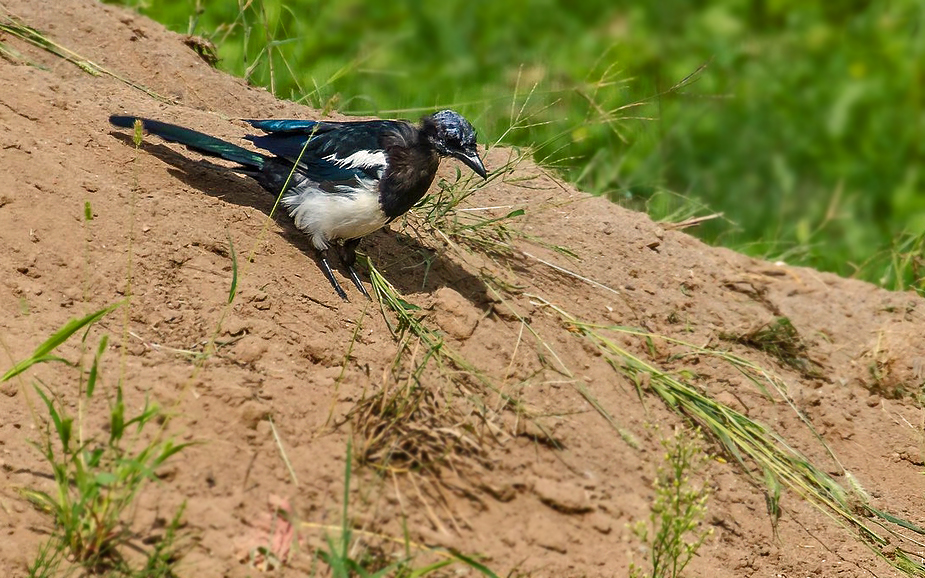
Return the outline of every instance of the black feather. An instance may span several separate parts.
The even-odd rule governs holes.
[[[275,120],[247,120],[249,124],[269,134],[245,137],[259,147],[281,156],[294,158],[301,150],[307,140],[309,144],[306,153],[310,156],[324,157],[332,154],[339,158],[345,158],[360,150],[383,150],[382,138],[387,133],[413,127],[405,121],[380,120],[351,122],[329,122],[298,120],[277,119]]]
[[[189,129],[168,123],[142,118],[143,127],[146,131],[159,137],[166,141],[185,145],[190,149],[207,155],[219,157],[251,168],[262,169],[267,159],[265,155],[251,151],[229,142]],[[112,115],[109,120],[115,126],[125,128],[133,128],[135,121],[138,117]]]

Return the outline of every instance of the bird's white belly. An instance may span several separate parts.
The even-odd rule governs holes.
[[[333,194],[315,189],[310,189],[299,194],[286,196],[282,200],[297,227],[310,235],[314,246],[320,250],[326,249],[333,240],[339,239],[348,240],[365,236],[387,225],[388,218],[380,208],[378,191],[362,188],[356,188],[347,193]]]

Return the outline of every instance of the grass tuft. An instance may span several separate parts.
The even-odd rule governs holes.
[[[734,335],[726,333],[721,333],[719,338],[738,343],[761,351],[776,359],[785,366],[797,371],[804,377],[812,379],[824,377],[820,365],[807,356],[807,346],[790,320],[786,317],[778,317],[757,328],[742,335]]]
[[[131,518],[137,497],[164,463],[190,445],[161,438],[159,427],[166,417],[158,406],[147,401],[137,413],[130,413],[125,403],[121,384],[101,399],[98,394],[101,360],[108,346],[108,337],[103,335],[88,368],[80,362],[66,362],[78,371],[78,415],[70,415],[65,402],[48,386],[35,385],[34,390],[43,403],[46,416],[42,437],[33,443],[52,470],[53,490],[25,489],[22,494],[37,508],[53,517],[54,527],[50,539],[40,549],[30,568],[30,576],[54,576],[64,559],[90,573],[107,573],[113,576],[133,576],[139,567],[126,552],[142,551],[144,559],[140,570],[146,578],[173,576],[173,567],[181,553],[179,532],[181,509],[163,536],[155,541],[153,551],[141,550],[131,529]],[[37,364],[65,361],[52,353],[72,336],[83,330],[83,344],[94,324],[117,306],[111,306],[69,322],[38,347],[30,357],[16,364],[0,381],[11,379]],[[93,427],[86,415],[92,403],[106,408],[93,414],[108,412],[108,420],[100,433],[88,436],[83,433]],[[149,424],[159,431],[152,437],[147,433]]]
[[[357,457],[359,463],[395,473],[426,472],[439,478],[442,468],[450,467],[457,471],[474,463],[489,467],[484,443],[454,407],[439,399],[435,393],[420,383],[412,373],[404,385],[381,389],[360,401],[351,411],[355,434],[362,442]],[[416,369],[423,370],[426,359]]]
[[[915,234],[902,234],[894,240],[889,251],[889,259],[883,274],[878,281],[880,285],[896,291],[914,290],[920,295],[925,296],[925,233]]]
[[[352,446],[348,440],[345,468],[344,489],[341,516],[341,524],[336,530],[336,534],[329,534],[330,527],[322,527],[326,532],[326,549],[319,549],[315,555],[327,566],[332,578],[382,578],[386,577],[407,578],[420,578],[432,575],[456,562],[488,578],[499,578],[491,570],[473,558],[451,549],[431,548],[412,543],[406,536],[402,543],[405,554],[393,562],[383,549],[360,543],[358,536],[383,539],[387,542],[397,540],[354,529],[349,514],[349,502],[353,463]],[[411,555],[412,546],[423,554],[432,554],[440,559],[423,566],[414,566],[417,555]],[[311,524],[302,524],[306,526],[317,527]],[[461,569],[457,573],[466,571]]]

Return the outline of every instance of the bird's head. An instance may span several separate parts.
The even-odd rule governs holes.
[[[437,153],[443,156],[450,156],[459,160],[469,167],[477,174],[483,178],[487,178],[487,173],[476,149],[476,132],[470,123],[457,112],[450,110],[444,110],[422,118],[422,127],[425,137]]]

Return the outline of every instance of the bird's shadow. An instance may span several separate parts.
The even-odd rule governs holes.
[[[383,273],[397,290],[404,294],[424,291],[431,292],[443,286],[450,287],[478,307],[484,307],[487,301],[488,288],[481,279],[458,264],[419,242],[416,238],[402,232],[385,228],[364,237],[359,250],[375,257]],[[172,167],[168,172],[187,185],[205,194],[239,206],[248,206],[267,215],[272,211],[275,199],[253,179],[236,173],[231,168],[205,160],[194,160],[162,144],[145,142],[140,147]],[[274,215],[274,220],[282,229],[282,236],[318,264],[318,274],[322,275],[319,257],[307,235],[298,229],[286,213],[278,210]],[[110,135],[129,146],[135,147],[131,135],[113,131]],[[345,289],[354,288],[348,283],[342,283]]]

